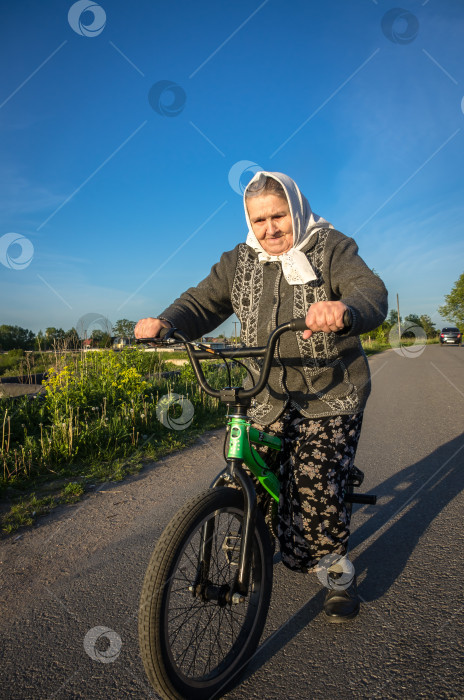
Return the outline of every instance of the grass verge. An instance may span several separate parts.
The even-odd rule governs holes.
[[[225,405],[200,392],[189,367],[185,366],[175,378],[162,378],[155,372],[147,379],[146,355],[130,351],[117,354],[96,353],[66,364],[60,369],[51,368],[44,383],[45,393],[33,399],[23,397],[14,402],[0,398],[0,533],[9,534],[23,525],[31,525],[38,516],[59,504],[73,502],[81,497],[92,484],[122,479],[141,469],[144,464],[190,445],[205,431],[224,425]],[[209,382],[217,388],[227,383],[225,372],[206,362],[204,370]],[[242,381],[242,369],[235,368],[231,383],[239,386]],[[191,411],[191,419],[181,423],[186,411]]]
[[[376,340],[368,341],[363,339],[362,343],[363,349],[367,356],[375,354],[390,349],[394,349],[398,347],[393,345],[390,343],[383,342]],[[410,347],[415,345],[414,341],[403,340],[401,342],[401,347]],[[432,339],[427,339],[426,345],[436,344],[440,343],[437,337]],[[422,340],[416,344],[422,345],[423,341]]]

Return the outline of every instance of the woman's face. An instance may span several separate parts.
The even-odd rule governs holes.
[[[267,194],[250,198],[246,200],[248,213],[254,234],[262,247],[269,255],[280,255],[288,251],[293,246],[293,224],[287,200],[273,194]]]

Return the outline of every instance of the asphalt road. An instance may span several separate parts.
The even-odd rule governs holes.
[[[231,700],[255,698],[277,699],[394,698],[462,698],[464,694],[463,662],[464,654],[462,532],[464,469],[464,348],[428,346],[420,356],[404,357],[391,350],[370,359],[374,388],[367,410],[356,464],[367,474],[363,490],[378,493],[378,506],[361,507],[354,513],[351,556],[357,572],[363,604],[359,617],[345,625],[329,625],[321,611],[324,593],[314,575],[297,575],[276,562],[270,615],[260,647],[240,684],[226,696]],[[171,516],[186,499],[208,485],[221,465],[222,433],[210,433],[192,449],[159,462],[123,483],[106,485],[75,506],[59,509],[28,531],[0,542],[1,606],[0,615],[0,697],[14,699],[63,698],[107,699],[156,697],[148,685],[138,653],[136,616],[140,587],[152,547]],[[115,661],[105,664],[91,658],[83,647],[87,632],[100,625],[114,631]]]

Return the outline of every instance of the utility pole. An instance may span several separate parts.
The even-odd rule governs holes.
[[[399,301],[399,297],[398,292],[396,296],[397,298],[397,311],[398,325],[399,343],[401,343],[401,325],[400,316]]]
[[[235,345],[237,345],[237,321],[236,321],[232,323],[234,323],[234,325]]]

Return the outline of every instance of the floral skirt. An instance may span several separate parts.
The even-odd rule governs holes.
[[[278,518],[278,535],[283,563],[289,568],[296,571],[307,571],[315,566],[320,559],[329,553],[346,554],[349,535],[350,516],[343,499],[343,490],[350,470],[353,465],[360,434],[363,414],[343,415],[314,419],[304,417],[295,409],[290,408],[280,418],[266,429],[276,433],[284,439],[284,449],[280,456],[281,489]]]

